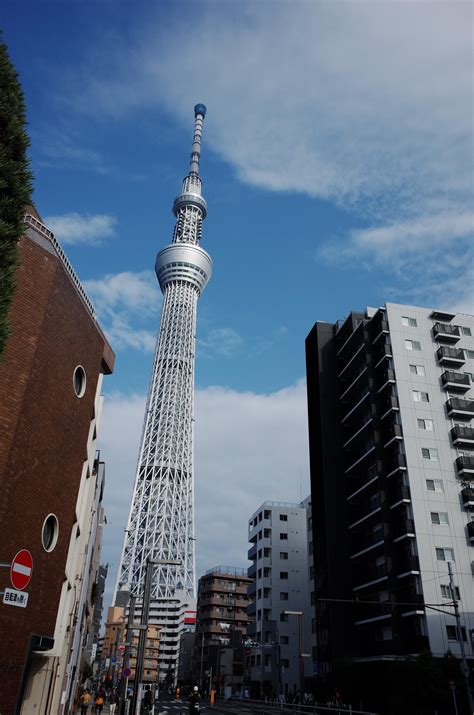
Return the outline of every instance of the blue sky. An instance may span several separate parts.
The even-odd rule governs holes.
[[[107,399],[102,428],[102,451],[107,463],[109,528],[105,536],[104,557],[116,565],[129,502],[161,298],[153,272],[155,254],[170,240],[173,226],[172,203],[188,165],[195,102],[207,103],[201,170],[209,212],[201,243],[214,259],[214,274],[198,306],[196,469],[196,506],[198,573],[218,563],[246,564],[246,520],[264,499],[296,500],[308,490],[303,340],[316,320],[336,321],[350,310],[392,301],[472,311],[473,180],[472,93],[472,3],[463,2],[251,2],[5,1],[0,22],[26,94],[37,209],[62,243],[95,304],[118,357],[115,374],[103,386]],[[216,545],[216,513],[221,534]]]

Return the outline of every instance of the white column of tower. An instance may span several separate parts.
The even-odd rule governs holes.
[[[116,591],[126,590],[140,598],[143,592],[147,558],[180,561],[180,566],[160,565],[156,567],[151,601],[172,599],[176,591],[184,592],[191,598],[195,597],[194,502],[193,467],[193,426],[195,339],[197,300],[211,276],[212,259],[199,245],[203,221],[207,212],[206,203],[201,194],[199,167],[202,127],[207,108],[199,103],[195,108],[195,124],[189,174],[184,178],[182,192],[174,201],[173,210],[176,220],[172,242],[159,253],[156,260],[156,273],[164,297],[164,301],[148,397],[132,501],[119,570]]]

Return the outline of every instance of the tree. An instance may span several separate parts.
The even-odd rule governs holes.
[[[17,73],[10,61],[6,45],[0,33],[0,288],[0,358],[3,353],[10,333],[9,322],[9,313],[15,288],[15,276],[18,265],[18,242],[24,230],[23,218],[25,205],[31,202],[32,180],[27,153],[29,139],[25,130],[26,121],[24,97]]]

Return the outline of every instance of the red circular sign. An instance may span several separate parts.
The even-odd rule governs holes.
[[[29,583],[32,575],[33,567],[33,561],[31,553],[25,549],[21,549],[16,555],[12,561],[10,572],[10,577],[13,587],[18,590],[24,590]]]

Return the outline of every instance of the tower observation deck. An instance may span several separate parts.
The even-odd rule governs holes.
[[[189,171],[183,181],[182,192],[174,199],[173,210],[176,220],[171,243],[157,254],[155,269],[164,299],[146,408],[132,500],[116,585],[115,600],[119,591],[127,591],[140,599],[143,593],[147,559],[174,561],[174,565],[158,564],[155,569],[151,595],[150,622],[163,623],[159,649],[165,656],[159,665],[167,671],[176,669],[178,652],[174,645],[179,639],[176,627],[167,632],[170,611],[175,615],[188,607],[193,608],[195,597],[194,485],[193,476],[193,433],[195,342],[197,301],[211,276],[212,264],[210,256],[199,245],[207,207],[201,193],[202,185],[199,170],[202,128],[207,107],[199,103],[195,108],[194,132]]]

